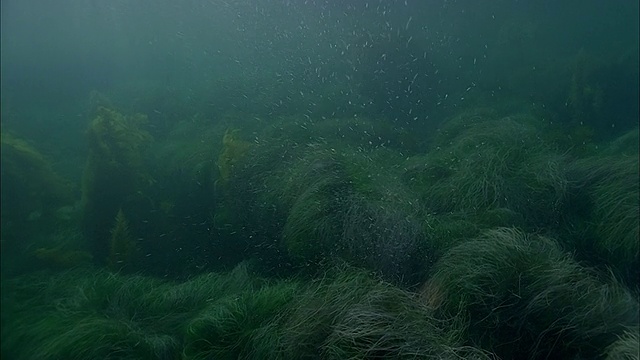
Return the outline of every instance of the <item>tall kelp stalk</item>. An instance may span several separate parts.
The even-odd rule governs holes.
[[[52,160],[47,158],[30,143],[6,131],[2,131],[1,138],[1,204],[2,272],[3,276],[7,274],[32,270],[42,264],[34,264],[34,247],[52,251],[51,247],[61,245],[52,241],[50,234],[59,231],[71,232],[77,224],[75,213],[72,205],[74,201],[74,185],[55,172]],[[77,242],[74,246],[80,246],[82,242]]]
[[[529,235],[513,228],[501,228],[488,231],[478,238],[464,242],[449,250],[434,267],[434,273],[423,289],[424,301],[432,306],[446,318],[461,312],[468,322],[468,336],[470,341],[494,352],[502,358],[528,358],[532,359],[553,358],[597,357],[630,327],[638,326],[638,299],[614,280],[583,267],[559,248],[555,241],[538,235]]]
[[[156,140],[148,153],[147,160],[154,179],[145,189],[143,198],[136,207],[136,211],[127,213],[137,232],[138,243],[144,256],[138,259],[146,273],[176,277],[188,277],[194,274],[209,270],[221,271],[230,269],[242,259],[242,246],[234,247],[234,242],[223,242],[213,224],[214,216],[221,201],[222,189],[217,161],[224,150],[223,140],[226,127],[222,120],[215,121],[200,114],[196,114],[175,120],[163,138]]]
[[[153,139],[143,127],[147,120],[146,116],[142,115],[125,116],[112,109],[101,107],[88,127],[87,134],[89,146],[89,153],[82,181],[82,201],[84,217],[83,222],[85,235],[91,244],[94,260],[100,264],[106,264],[109,253],[110,230],[120,208],[126,209],[127,205],[149,181],[149,176],[144,163],[144,154]]]
[[[3,216],[8,227],[14,227],[20,224],[24,225],[27,221],[36,222],[39,218],[53,215],[60,206],[67,205],[73,201],[73,185],[54,171],[52,161],[48,159],[33,146],[25,140],[17,137],[10,133],[2,132],[1,138],[2,182],[2,198]],[[3,232],[9,230],[3,228]]]
[[[120,209],[117,214],[115,219],[115,223],[112,228],[110,242],[110,251],[107,264],[109,269],[113,271],[131,271],[134,267],[134,261],[138,251],[138,248],[129,231],[129,227],[128,222],[122,210]]]

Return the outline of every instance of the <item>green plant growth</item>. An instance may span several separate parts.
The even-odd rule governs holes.
[[[512,229],[500,229],[455,248],[437,265],[439,270],[425,289],[424,296],[429,306],[420,305],[414,295],[353,269],[345,268],[305,287],[293,282],[267,282],[252,275],[242,265],[229,274],[205,274],[180,284],[138,276],[123,276],[102,271],[76,270],[56,275],[34,274],[3,283],[3,355],[27,359],[85,358],[174,358],[182,355],[185,359],[238,358],[286,359],[319,356],[329,359],[357,358],[489,358],[488,353],[464,344],[476,343],[503,356],[511,354],[536,357],[601,354],[606,351],[610,356],[629,352],[637,338],[625,326],[634,326],[633,314],[637,307],[636,300],[614,284],[603,283],[563,254],[548,239],[526,236]]]
[[[375,271],[389,281],[410,283],[416,280],[416,275],[421,272],[417,263],[424,264],[421,251],[424,244],[424,237],[416,209],[412,205],[411,197],[388,169],[384,169],[386,162],[373,160],[372,156],[381,155],[373,151],[361,152],[326,144],[313,144],[280,170],[267,177],[265,182],[273,185],[263,191],[262,199],[271,203],[279,203],[286,214],[281,234],[282,242],[287,252],[297,264],[304,265],[304,269],[317,269],[343,261]]]
[[[424,287],[422,293],[425,303],[433,307],[446,318],[462,313],[468,323],[468,337],[472,343],[481,344],[483,348],[494,352],[502,358],[554,358],[597,357],[621,335],[628,326],[638,326],[638,303],[636,298],[615,281],[581,266],[551,239],[536,235],[529,235],[513,228],[500,228],[485,232],[481,237],[460,244],[450,250],[435,264],[433,276]]]
[[[1,214],[0,227],[2,242],[1,258],[2,274],[15,273],[32,270],[34,265],[32,256],[34,247],[53,247],[50,241],[51,233],[63,226],[69,226],[70,220],[61,215],[61,210],[74,202],[73,185],[54,171],[51,161],[44,156],[33,146],[25,140],[3,131],[1,135],[1,176]]]
[[[638,157],[636,153],[636,157],[609,159],[603,159],[611,168],[610,174],[598,182],[593,188],[594,204],[593,222],[597,239],[596,244],[596,249],[606,261],[608,265],[619,270],[619,274],[633,283],[640,273],[638,269],[639,263],[640,240],[639,236],[640,228],[638,215],[640,211],[639,203],[640,195],[639,186]]]
[[[640,234],[639,203],[640,193],[639,157],[637,153],[629,155],[622,151],[617,154],[606,148],[601,155],[583,159],[571,165],[571,179],[580,185],[581,194],[585,203],[582,216],[582,233],[574,237],[575,247],[578,255],[590,261],[593,265],[611,267],[616,275],[635,287],[638,277]]]
[[[398,178],[398,161],[403,158],[396,150],[371,143],[373,129],[364,122],[349,122],[344,126],[351,135],[332,139],[322,135],[334,137],[337,129],[326,126],[337,122],[325,120],[316,122],[306,119],[303,125],[280,124],[282,131],[267,131],[238,164],[226,191],[224,210],[217,209],[216,219],[232,225],[235,233],[243,232],[242,236],[236,236],[241,242],[250,237],[260,258],[274,258],[312,272],[343,261],[376,271],[389,281],[415,282],[417,274],[422,272],[417,263],[426,264],[421,260],[424,238],[418,215],[420,205],[414,196]],[[264,253],[275,248],[273,255]]]
[[[624,334],[619,337],[618,340],[608,347],[604,355],[607,360],[636,360],[640,358],[639,354],[640,342],[640,329],[636,326],[625,331]]]
[[[434,141],[432,150],[424,155],[416,156],[406,161],[403,179],[419,196],[427,214],[465,213],[481,217],[482,222],[504,226],[520,225],[518,221],[525,220],[525,226],[533,228],[558,226],[564,212],[569,205],[567,201],[568,183],[565,172],[566,157],[555,153],[552,146],[545,143],[533,117],[523,115],[499,118],[490,111],[480,109],[461,114],[445,123]],[[486,216],[492,212],[500,218],[491,219]],[[510,212],[514,215],[509,217],[502,216]]]
[[[342,231],[341,213],[349,191],[349,187],[339,171],[340,167],[336,162],[330,162],[323,165],[316,164],[308,168],[310,174],[298,179],[292,178],[299,183],[283,189],[286,193],[286,197],[293,199],[293,204],[289,210],[282,234],[284,244],[289,254],[295,259],[301,263],[309,265],[325,261],[333,255],[337,255],[334,250]],[[306,188],[297,189],[299,187],[306,186]],[[296,194],[299,190],[302,193]]]
[[[312,285],[299,295],[286,314],[268,328],[269,332],[277,334],[277,341],[271,347],[278,355],[264,358],[297,359],[313,356],[325,359],[383,359],[486,358],[485,354],[477,349],[462,346],[460,337],[464,324],[454,321],[440,321],[435,319],[430,309],[419,304],[412,294],[353,269],[346,268]]]
[[[56,174],[52,167],[51,161],[47,159],[34,147],[23,139],[18,138],[11,134],[3,131],[1,135],[1,158],[2,166],[1,170],[2,190],[2,219],[3,235],[5,231],[4,226],[15,228],[18,224],[24,226],[27,222],[55,215],[55,211],[60,207],[73,202],[73,190],[71,183]]]
[[[222,131],[219,126],[213,126],[198,115],[191,118],[174,123],[164,142],[157,141],[154,151],[157,165],[154,170],[164,178],[157,178],[158,182],[171,180],[180,181],[187,185],[195,179],[203,186],[212,189],[217,169],[214,164],[221,147],[218,143]]]
[[[256,291],[266,285],[265,281],[250,274],[245,264],[226,274],[206,274],[179,284],[136,275],[121,275],[102,270],[78,269],[57,274],[37,273],[2,282],[2,354],[3,358],[36,359],[170,359],[179,358],[182,352],[188,326],[197,315],[222,306],[223,300],[248,291]],[[251,297],[247,295],[245,299],[252,302]]]
[[[636,128],[620,136],[612,141],[611,142],[604,151],[604,155],[622,156],[624,157],[637,155],[640,147],[640,129]]]
[[[222,140],[222,149],[217,162],[220,174],[220,179],[223,184],[228,182],[236,165],[248,154],[250,147],[250,143],[244,141],[239,138],[239,129],[230,130],[229,128],[225,133]]]
[[[405,359],[462,358],[479,359],[489,358],[485,352],[463,344],[464,324],[455,318],[444,321],[434,317],[431,309],[422,305],[414,295],[352,268],[343,268],[330,273],[322,280],[303,285],[295,281],[270,281],[253,275],[243,263],[227,274],[204,274],[184,282],[177,283],[136,275],[123,275],[102,270],[77,269],[57,274],[35,273],[2,282],[2,358],[37,359],[176,359],[299,359],[303,358],[352,359],[386,358]]]
[[[91,122],[87,131],[89,153],[82,181],[82,201],[84,217],[83,221],[86,236],[92,245],[92,252],[95,260],[99,263],[105,263],[109,255],[109,246],[110,232],[113,220],[120,208],[126,208],[127,201],[132,199],[151,180],[144,167],[145,153],[152,140],[151,135],[142,128],[146,122],[146,116],[142,115],[125,116],[111,109],[100,107],[95,118]]]
[[[185,347],[183,353],[186,359],[239,359],[268,358],[267,354],[274,350],[268,347],[273,343],[267,344],[267,348],[261,350],[255,339],[261,335],[266,335],[262,329],[281,313],[300,291],[297,283],[283,282],[252,291],[248,291],[222,298],[211,304],[186,325]],[[262,352],[267,357],[257,356],[256,352]]]
[[[110,247],[109,251],[108,266],[112,271],[130,271],[133,269],[137,248],[136,244],[129,231],[129,225],[122,210],[120,209],[115,218],[115,223],[111,231]]]

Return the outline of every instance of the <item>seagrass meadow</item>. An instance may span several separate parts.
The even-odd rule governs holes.
[[[582,1],[461,1],[213,0],[112,2],[63,0],[57,3],[2,1],[1,154],[1,358],[12,360],[157,359],[177,360],[418,359],[640,359],[640,236],[638,2]]]

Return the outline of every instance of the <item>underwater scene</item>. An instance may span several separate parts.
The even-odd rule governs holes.
[[[2,0],[1,7],[1,355],[3,360],[133,359],[353,359],[639,359],[639,2],[635,0],[112,0]]]

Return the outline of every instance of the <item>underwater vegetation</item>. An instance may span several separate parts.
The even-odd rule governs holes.
[[[360,139],[323,135],[330,127],[322,120],[305,120],[303,127],[288,128],[291,124],[277,124],[271,127],[282,131],[266,131],[235,166],[221,206],[216,219],[234,231],[237,241],[242,241],[266,258],[277,259],[266,267],[289,265],[305,270],[322,269],[343,261],[375,271],[389,281],[411,286],[423,281],[434,261],[458,243],[478,236],[482,231],[500,227],[516,227],[526,231],[545,233],[561,239],[560,246],[567,251],[576,251],[581,258],[609,236],[620,237],[610,246],[602,242],[600,252],[609,251],[593,259],[592,265],[616,270],[618,276],[632,284],[637,258],[637,177],[634,172],[638,157],[609,155],[609,160],[599,160],[605,155],[581,158],[564,150],[549,137],[536,117],[528,114],[505,116],[489,109],[467,110],[444,123],[431,141],[428,152],[405,157],[393,147],[363,145]],[[628,152],[633,139],[615,141]],[[598,195],[606,190],[604,183],[619,194]],[[615,225],[623,234],[602,227]],[[610,164],[598,171],[598,160]],[[616,250],[625,261],[615,262]],[[360,127],[368,121],[360,118]],[[626,183],[615,182],[622,177]],[[609,176],[606,181],[597,179]]]
[[[640,287],[640,194],[638,108],[638,1],[327,1],[210,1],[114,2],[102,7],[80,2],[17,2],[2,7],[1,151],[0,286],[0,358],[12,360],[117,359],[217,360],[550,359],[639,359]]]
[[[72,183],[58,174],[54,169],[52,160],[46,157],[30,143],[6,131],[2,131],[1,138],[1,204],[2,264],[3,274],[16,271],[29,270],[30,266],[21,261],[33,255],[33,247],[48,247],[52,245],[46,239],[54,228],[63,226],[72,227],[77,226],[72,219],[67,219],[64,213],[65,209],[71,208],[75,200],[74,187]]]
[[[2,357],[25,359],[78,359],[101,358],[139,359],[295,359],[299,358],[352,359],[390,358],[395,359],[433,359],[556,358],[633,356],[637,343],[637,299],[614,281],[601,279],[574,261],[549,239],[505,228],[495,230],[455,247],[436,264],[434,275],[419,294],[404,290],[373,275],[348,266],[338,266],[314,281],[263,278],[244,262],[228,273],[206,273],[181,282],[162,280],[147,276],[119,274],[97,269],[83,268],[54,274],[46,272],[28,274],[2,282],[3,304]]]
[[[11,210],[2,212],[3,224],[10,227],[12,222],[24,223],[37,220],[44,215],[52,215],[59,207],[73,203],[74,196],[71,182],[58,175],[53,169],[51,160],[42,155],[36,148],[25,140],[3,131],[1,135],[2,177],[3,188],[2,197],[2,208]]]
[[[270,281],[258,276],[243,263],[226,274],[204,274],[182,283],[171,282],[135,275],[120,275],[102,271],[80,269],[52,275],[43,273],[27,275],[2,284],[3,292],[12,291],[13,297],[2,305],[10,316],[3,317],[2,357],[26,359],[79,359],[102,358],[137,359],[286,359],[316,357],[331,359],[358,358],[462,358],[477,359],[490,358],[488,353],[461,344],[461,323],[438,320],[410,293],[356,270],[341,269],[327,275],[326,279],[307,284],[289,280]]]
[[[250,145],[248,142],[239,139],[239,129],[230,130],[232,129],[227,129],[222,140],[222,150],[218,158],[217,165],[219,169],[220,181],[224,183],[228,182],[231,176],[233,169],[240,160],[249,153]]]
[[[414,144],[405,154],[402,142],[411,140],[403,130],[381,136],[375,119],[344,120],[350,126],[337,130],[335,119],[281,118],[247,141],[248,133],[233,127],[216,127],[192,144],[186,141],[204,123],[196,121],[176,125],[177,142],[190,145],[176,153],[176,147],[157,143],[143,130],[144,116],[128,117],[102,107],[88,129],[96,144],[91,147],[83,182],[84,248],[70,229],[59,233],[74,241],[56,240],[33,250],[31,254],[47,272],[33,272],[3,282],[2,357],[27,359],[92,358],[156,359],[439,358],[599,358],[625,356],[637,342],[638,296],[633,277],[637,276],[638,213],[637,135],[626,134],[586,156],[561,150],[533,115],[503,115],[488,109],[468,110],[445,121],[427,145]],[[182,280],[161,280],[157,275],[174,263],[178,269],[170,273]],[[353,127],[365,129],[371,136],[355,135]]]
[[[136,253],[136,245],[129,231],[129,225],[121,208],[116,215],[115,222],[111,231],[111,236],[109,249],[108,268],[114,271],[122,271],[131,270]]]
[[[468,324],[467,333],[472,342],[492,351],[501,358],[552,358],[597,357],[620,337],[626,334],[627,328],[638,325],[638,309],[637,294],[632,293],[612,277],[603,276],[582,266],[560,248],[554,240],[538,235],[531,235],[514,228],[499,228],[484,232],[481,236],[464,242],[450,249],[434,266],[434,273],[422,290],[424,301],[446,318],[452,315],[464,316]]]
[[[282,354],[281,358],[304,358],[306,354],[317,354],[322,358],[332,359],[407,358],[489,358],[488,354],[472,347],[463,346],[460,338],[462,323],[457,323],[455,318],[448,321],[435,320],[430,309],[422,306],[414,295],[363,273],[351,271],[340,271],[324,279],[312,283],[268,331],[279,336],[275,353]]]
[[[95,118],[91,122],[87,131],[89,151],[82,181],[82,192],[83,224],[85,235],[92,244],[92,253],[96,262],[101,263],[106,263],[109,253],[110,231],[114,220],[120,208],[126,209],[126,205],[150,179],[145,168],[145,159],[144,152],[150,145],[153,139],[149,133],[142,128],[147,120],[146,116],[139,114],[131,116],[125,116],[112,109],[99,107]]]
[[[562,214],[567,188],[567,181],[563,172],[564,158],[554,150],[552,144],[547,144],[535,118],[527,115],[501,116],[488,109],[478,109],[467,111],[445,122],[440,128],[431,145],[433,149],[425,155],[418,155],[408,161],[403,179],[420,195],[427,212],[433,214],[443,214],[462,211],[480,216],[499,209],[504,213],[510,212],[514,222],[521,226],[540,227],[557,221]]]
[[[3,312],[3,318],[10,326],[3,326],[2,341],[3,357],[29,359],[56,359],[61,358],[78,359],[101,358],[144,359],[171,359],[179,357],[186,324],[212,301],[236,294],[257,284],[259,280],[249,276],[245,267],[240,267],[225,276],[207,274],[182,284],[173,284],[152,278],[133,275],[122,276],[105,271],[79,269],[54,275],[34,274],[13,282],[3,282],[3,293],[10,291],[15,295],[10,301],[3,301],[3,308],[7,307],[7,317]]]
[[[196,185],[212,195],[214,183],[218,176],[216,162],[222,147],[221,140],[225,130],[220,126],[211,126],[201,114],[196,114],[191,117],[176,122],[165,136],[170,141],[156,141],[150,155],[154,159],[150,162],[156,183],[152,190],[154,200],[167,201],[175,206],[186,197],[185,192],[189,192]],[[169,213],[175,208],[166,204],[162,211]]]
[[[620,359],[638,359],[638,350],[640,347],[640,329],[636,327],[626,330],[619,338],[619,339],[607,348],[605,354],[607,360]]]
[[[639,274],[640,220],[638,220],[640,191],[640,177],[638,165],[639,159],[637,149],[638,135],[636,130],[612,141],[610,145],[598,154],[575,162],[571,165],[570,172],[574,183],[578,184],[584,206],[582,217],[582,233],[577,235],[575,240],[578,253],[595,264],[605,264],[613,270],[615,274],[632,286],[636,286]]]
[[[233,229],[248,229],[238,238],[251,240],[248,245],[256,248],[264,258],[279,259],[279,264],[288,264],[308,272],[321,271],[344,261],[376,271],[389,281],[396,283],[414,284],[420,282],[424,274],[422,253],[425,247],[423,230],[417,210],[412,204],[412,195],[399,180],[393,164],[402,160],[396,149],[369,144],[365,147],[348,137],[323,136],[325,132],[336,132],[333,120],[308,121],[304,127],[287,131],[265,132],[252,147],[245,159],[236,165],[226,191],[224,208],[233,209],[226,219]],[[360,119],[351,125],[376,129],[375,125],[367,119]],[[264,248],[272,249],[274,256],[266,256]],[[265,264],[266,267],[281,266],[277,264]],[[387,134],[390,139],[395,134]]]

